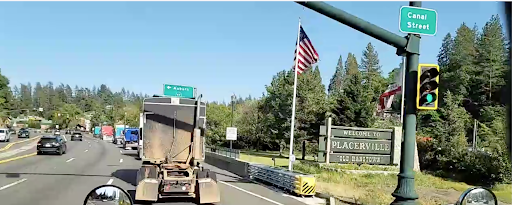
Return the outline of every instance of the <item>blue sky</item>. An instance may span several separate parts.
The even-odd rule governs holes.
[[[90,87],[104,83],[116,91],[124,87],[137,93],[161,94],[164,83],[194,86],[209,100],[229,101],[229,96],[233,93],[243,96],[260,96],[277,72],[292,67],[297,31],[298,17],[301,16],[304,28],[320,56],[319,66],[324,84],[328,85],[340,54],[345,59],[349,52],[355,53],[359,61],[364,48],[369,41],[377,47],[384,75],[400,63],[400,57],[396,56],[396,49],[326,17],[292,2],[0,2],[0,69],[11,81],[11,86],[22,83],[49,82],[60,83]],[[423,7],[438,10],[438,35],[422,37],[420,63],[437,63],[436,57],[443,37],[449,32],[453,33],[463,21],[472,26],[476,23],[481,28],[492,15],[499,13],[503,19],[500,4],[496,2],[423,2]],[[400,35],[398,28],[399,8],[409,2],[327,2],[334,6]]]

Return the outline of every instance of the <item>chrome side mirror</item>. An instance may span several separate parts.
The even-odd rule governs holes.
[[[474,187],[467,190],[460,196],[458,201],[457,201],[456,205],[498,205],[498,201],[494,193],[488,189],[479,187]]]
[[[129,194],[124,190],[117,186],[113,185],[102,185],[95,188],[89,192],[84,201],[83,205],[97,205],[102,204],[123,205],[133,205],[133,202]]]

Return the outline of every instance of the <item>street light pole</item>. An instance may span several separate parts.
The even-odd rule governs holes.
[[[233,127],[234,119],[234,102],[236,98],[236,96],[234,93],[231,97],[231,105],[232,109],[231,120],[231,127]],[[232,140],[230,140],[230,149],[232,149]]]

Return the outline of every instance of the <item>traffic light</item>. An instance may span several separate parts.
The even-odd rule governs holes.
[[[418,69],[417,95],[416,103],[417,109],[422,110],[436,110],[438,107],[438,97],[439,75],[439,66],[434,64],[419,64]]]

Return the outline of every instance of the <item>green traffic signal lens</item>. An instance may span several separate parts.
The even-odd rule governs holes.
[[[428,94],[427,93],[426,98],[427,103],[431,103],[433,101],[433,97],[432,94]]]

